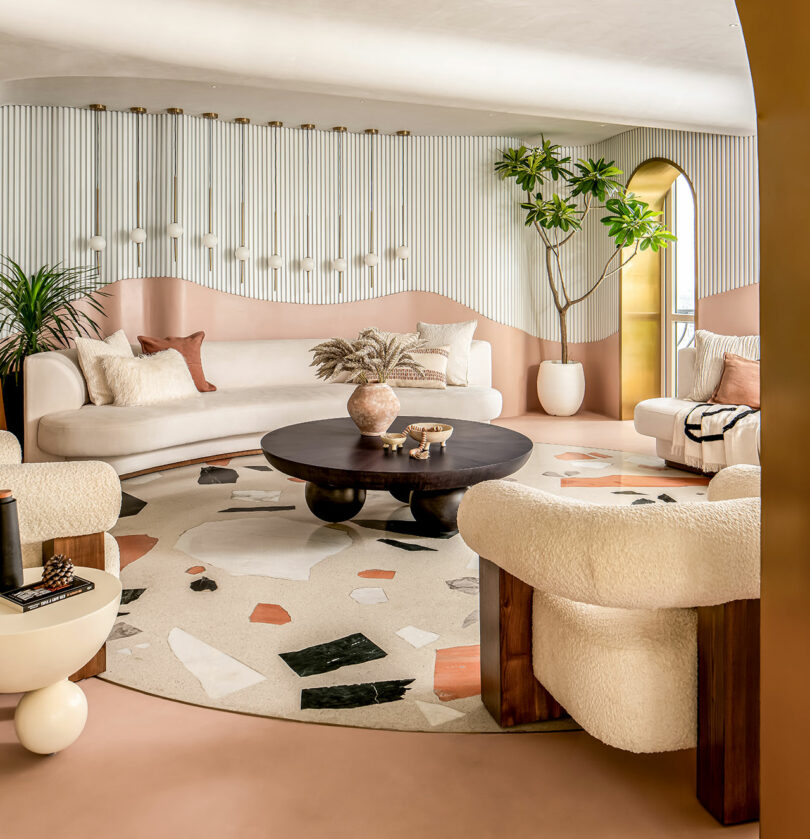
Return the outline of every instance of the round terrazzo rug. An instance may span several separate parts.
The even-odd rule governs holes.
[[[474,732],[500,732],[480,701],[477,557],[459,537],[431,538],[420,535],[407,507],[385,492],[371,492],[356,520],[330,526],[312,517],[304,501],[303,483],[272,470],[260,455],[173,469],[123,481],[122,516],[114,532],[120,544],[124,592],[120,614],[108,641],[106,680],[164,697],[225,710],[314,722],[387,729]],[[704,499],[706,480],[667,468],[660,459],[575,447],[537,444],[527,465],[512,477],[531,486],[596,502],[617,504],[672,503]],[[525,730],[558,730],[578,727],[569,719],[521,728]]]

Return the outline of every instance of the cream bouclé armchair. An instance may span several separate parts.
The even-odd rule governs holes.
[[[708,501],[620,506],[598,505],[547,493],[510,481],[485,482],[469,489],[458,511],[459,530],[466,543],[481,556],[481,644],[482,700],[502,727],[569,714],[588,732],[609,745],[635,752],[655,752],[698,747],[698,798],[724,824],[758,817],[758,767],[760,532],[759,466],[736,466],[722,470],[708,485]]]

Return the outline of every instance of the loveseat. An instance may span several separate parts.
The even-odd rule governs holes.
[[[261,437],[268,431],[288,424],[347,415],[346,403],[354,385],[319,382],[315,376],[310,349],[323,338],[202,342],[201,358],[206,377],[218,390],[188,398],[135,407],[90,404],[85,383],[74,348],[29,356],[25,362],[25,461],[102,460],[112,465],[119,475],[190,460],[259,449]],[[492,357],[489,342],[472,341],[469,368],[469,385],[442,389],[396,388],[403,415],[489,421],[501,414],[502,396],[491,384]]]

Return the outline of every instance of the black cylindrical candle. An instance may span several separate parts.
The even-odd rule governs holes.
[[[5,591],[23,586],[23,576],[22,559],[17,506],[10,490],[0,490],[0,591]]]

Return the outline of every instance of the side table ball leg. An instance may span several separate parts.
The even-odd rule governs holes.
[[[87,719],[88,707],[85,695],[79,686],[65,679],[52,685],[26,693],[19,702],[15,714],[15,728],[20,743],[29,751],[40,754],[50,754],[61,751],[72,744],[83,731]]]

